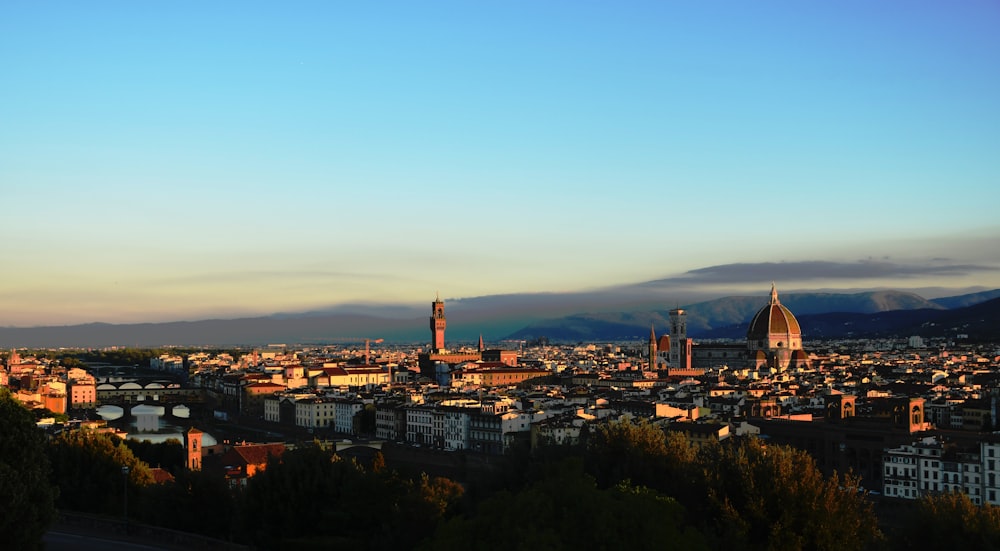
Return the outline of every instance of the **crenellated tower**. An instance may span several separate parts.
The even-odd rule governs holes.
[[[438,295],[432,305],[432,313],[430,318],[431,342],[431,350],[434,352],[440,352],[444,350],[445,346],[445,336],[446,322],[444,310],[444,304]]]

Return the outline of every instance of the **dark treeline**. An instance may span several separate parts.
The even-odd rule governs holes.
[[[853,476],[823,477],[806,453],[745,438],[695,449],[684,437],[644,422],[619,421],[597,427],[580,444],[518,451],[494,474],[461,485],[447,478],[405,475],[386,466],[381,455],[365,465],[314,445],[299,446],[274,459],[242,489],[232,489],[221,474],[185,470],[180,443],[125,443],[111,436],[87,432],[63,433],[46,442],[33,425],[33,416],[5,394],[0,397],[0,413],[5,430],[0,438],[0,506],[18,514],[0,519],[0,537],[29,549],[51,521],[55,508],[121,517],[127,491],[130,519],[269,549],[322,549],[349,546],[358,549],[689,549],[821,549],[1000,548],[1000,508],[975,506],[962,494],[921,499],[901,510],[892,529],[880,529],[872,505]],[[150,464],[173,472],[173,482],[154,484]]]
[[[47,350],[29,350],[24,353],[38,357],[56,360],[64,367],[83,367],[90,363],[97,363],[125,367],[137,366],[143,368],[149,367],[151,359],[165,354],[185,357],[198,352],[206,352],[216,354],[228,353],[237,359],[242,352],[238,349],[228,348],[223,349],[195,348],[126,348],[113,349]]]

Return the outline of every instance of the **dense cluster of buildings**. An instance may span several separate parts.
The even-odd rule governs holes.
[[[500,455],[518,446],[569,445],[580,442],[591,425],[621,418],[642,419],[685,434],[695,445],[747,435],[808,450],[824,472],[856,472],[868,489],[895,498],[914,498],[934,492],[961,491],[978,503],[1000,503],[1000,439],[993,434],[1000,377],[1000,349],[996,345],[971,347],[956,342],[909,339],[805,343],[797,320],[773,290],[751,322],[745,342],[697,343],[686,335],[686,313],[681,308],[670,311],[668,333],[658,336],[653,326],[648,343],[632,343],[543,346],[520,351],[487,348],[483,342],[451,350],[445,347],[445,304],[438,298],[431,305],[430,346],[426,349],[327,347],[293,349],[278,345],[239,356],[202,354],[157,357],[150,364],[154,369],[185,376],[187,384],[94,381],[84,370],[47,369],[11,353],[0,381],[19,380],[18,398],[29,403],[48,403],[61,393],[73,406],[113,401],[133,404],[155,400],[201,400],[215,408],[216,417],[291,432],[393,442],[438,450]]]
[[[98,404],[95,378],[85,370],[80,368],[65,368],[53,361],[32,356],[24,357],[16,350],[12,350],[8,356],[4,365],[0,365],[0,386],[9,388],[16,399],[31,409],[44,409],[56,414],[65,414],[69,408],[85,409],[94,407]]]

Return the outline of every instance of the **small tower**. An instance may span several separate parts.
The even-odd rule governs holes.
[[[444,311],[444,304],[438,295],[432,305],[432,314],[430,318],[431,339],[431,350],[435,352],[443,351],[445,347],[445,342],[444,338],[446,326],[446,321]]]
[[[10,368],[13,366],[18,366],[21,362],[21,358],[15,347],[11,352],[8,358],[7,363],[7,367]]]
[[[202,440],[203,432],[192,426],[184,435],[187,458],[186,465],[189,470],[196,471],[201,469],[202,447]]]
[[[856,396],[852,395],[847,395],[837,392],[824,395],[824,400],[826,408],[825,418],[829,422],[837,423],[856,416]]]
[[[480,334],[478,344],[478,350],[481,355],[484,352],[485,348],[483,339],[482,334]]]
[[[650,336],[648,345],[649,357],[649,363],[648,370],[655,370],[657,367],[656,359],[657,357],[657,342],[654,329],[653,324],[651,324]]]

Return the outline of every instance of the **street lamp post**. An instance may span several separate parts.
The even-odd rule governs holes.
[[[125,534],[128,534],[129,530],[128,505],[128,484],[129,466],[122,466],[121,471],[123,475],[123,485],[124,507]]]

